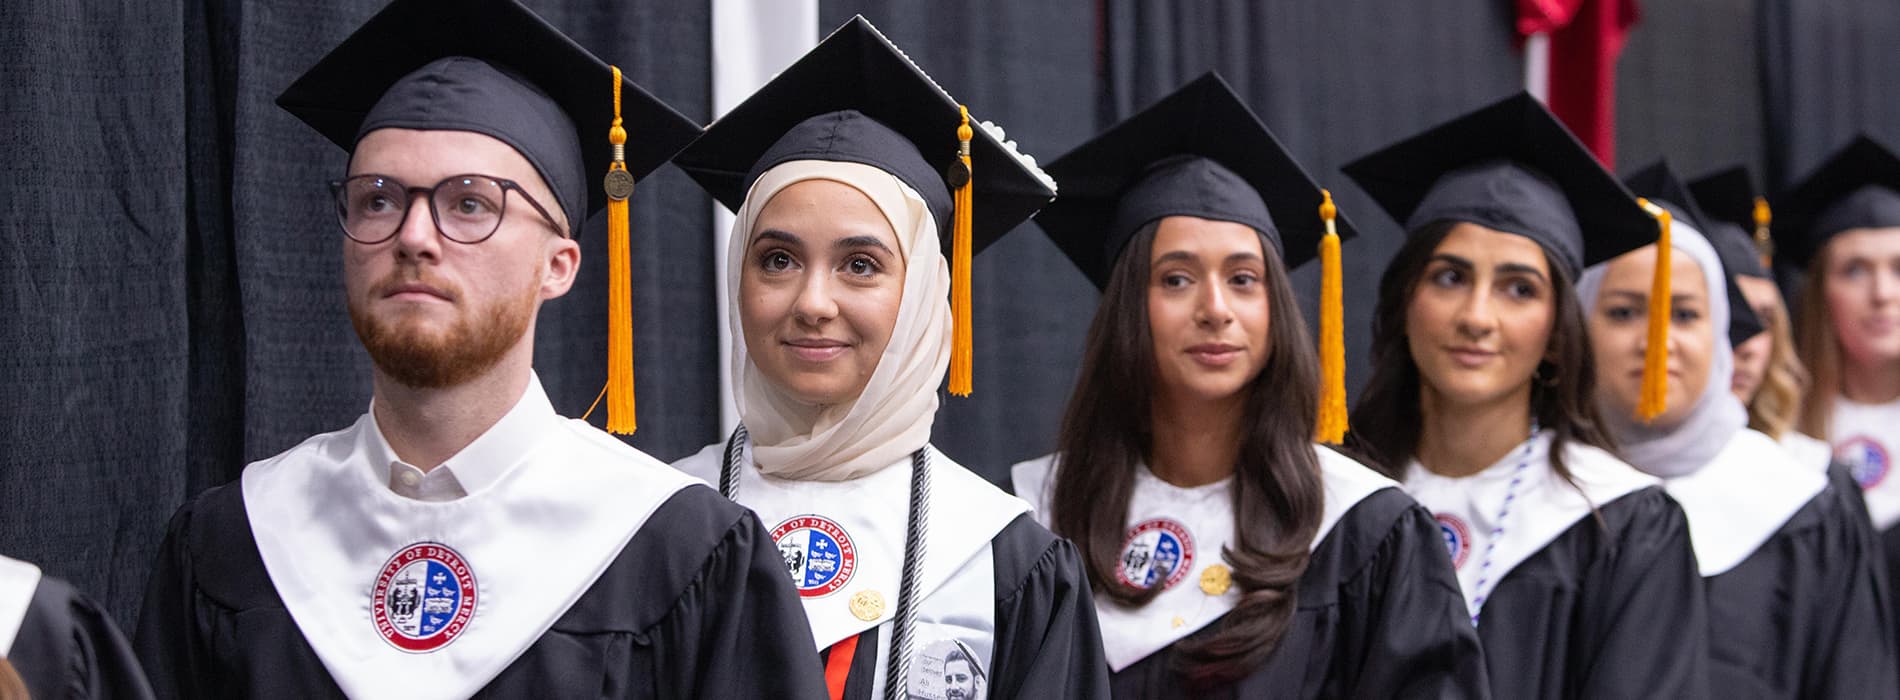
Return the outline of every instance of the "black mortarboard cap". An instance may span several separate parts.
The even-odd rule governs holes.
[[[288,87],[276,100],[279,105],[347,151],[368,131],[389,127],[477,132],[506,142],[531,162],[556,196],[573,232],[579,232],[587,215],[604,207],[608,200],[600,181],[613,157],[607,134],[615,114],[611,68],[515,0],[394,0]],[[635,178],[646,176],[699,134],[699,126],[624,77],[621,83],[623,124],[627,131],[626,167]]]
[[[1730,311],[1728,332],[1731,345],[1736,345],[1766,330],[1734,280],[1739,265],[1753,264],[1753,269],[1760,270],[1759,260],[1750,239],[1732,224],[1716,223],[1702,209],[1692,191],[1683,181],[1665,159],[1660,159],[1626,178],[1625,183],[1633,193],[1669,211],[1674,221],[1683,223],[1699,231],[1714,249],[1723,268],[1721,276]],[[1718,225],[1733,231],[1712,231]]]
[[[1442,221],[1465,221],[1539,241],[1574,278],[1584,268],[1658,240],[1657,222],[1635,202],[1634,198],[1555,117],[1529,94],[1521,93],[1432,128],[1344,166],[1343,170],[1411,232]]]
[[[1843,147],[1776,202],[1773,234],[1779,251],[1798,265],[1805,266],[1834,235],[1849,229],[1900,227],[1900,156],[1864,133]]]
[[[1097,286],[1102,288],[1127,241],[1144,225],[1175,214],[1246,224],[1264,233],[1290,269],[1314,258],[1325,228],[1319,214],[1322,191],[1255,114],[1217,73],[1208,73],[1052,162],[1048,171],[1063,185],[1063,195],[1036,217],[1043,230]],[[1334,221],[1341,240],[1356,235],[1343,215]]]
[[[799,159],[862,163],[885,170],[915,189],[926,201],[941,230],[944,250],[951,248],[952,191],[946,172],[958,161],[960,105],[861,15],[841,26],[788,68],[707,128],[702,136],[676,157],[676,163],[724,205],[737,211],[755,180],[774,165]],[[972,154],[973,188],[972,255],[1032,216],[1055,196],[1054,185],[1014,150],[973,121]]]
[[[1749,231],[1754,227],[1757,192],[1745,166],[1732,166],[1686,183],[1689,191],[1700,207],[1706,226],[1703,230],[1722,258],[1723,264],[1730,274],[1767,278],[1771,277],[1762,262],[1762,254]]]

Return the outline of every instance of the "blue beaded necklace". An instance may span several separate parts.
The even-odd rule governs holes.
[[[1537,423],[1533,420],[1529,437],[1524,444],[1520,461],[1514,470],[1488,542],[1480,566],[1479,578],[1474,587],[1473,610],[1471,614],[1471,622],[1474,628],[1478,626],[1481,609],[1489,594],[1485,589],[1490,580],[1490,570],[1497,545],[1505,533],[1504,524],[1514,502],[1516,493],[1530,464],[1530,456],[1540,431]]]

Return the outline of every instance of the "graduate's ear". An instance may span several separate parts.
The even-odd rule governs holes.
[[[571,289],[580,268],[581,253],[579,243],[572,238],[559,236],[549,236],[543,249],[544,259],[540,298],[545,301],[563,296]]]

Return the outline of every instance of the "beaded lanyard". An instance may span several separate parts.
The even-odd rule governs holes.
[[[1485,590],[1496,547],[1505,532],[1504,523],[1514,501],[1516,492],[1529,466],[1529,458],[1539,433],[1538,426],[1534,420],[1531,426],[1531,438],[1525,442],[1520,461],[1514,471],[1503,502],[1486,546],[1485,553],[1481,561],[1479,578],[1474,588],[1473,610],[1471,614],[1471,622],[1474,628],[1478,626],[1480,613],[1488,594]]]
[[[924,559],[927,507],[930,489],[928,447],[913,452],[909,510],[905,544],[905,556],[901,572],[899,596],[885,690],[886,700],[896,700],[909,697],[907,681],[912,645],[912,631],[916,615],[916,604],[919,570]],[[740,424],[727,442],[720,478],[719,489],[722,496],[735,501],[743,446],[748,439],[747,429]]]

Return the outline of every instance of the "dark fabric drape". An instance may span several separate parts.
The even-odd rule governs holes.
[[[1778,192],[1806,174],[1857,133],[1867,131],[1891,144],[1900,143],[1900,44],[1900,3],[1864,0],[1757,0],[1756,34],[1761,56],[1759,79],[1766,130],[1767,181],[1771,192]]]
[[[1732,164],[1746,164],[1759,181],[1764,172],[1762,94],[1758,80],[1758,45],[1755,33],[1755,0],[1670,0],[1642,4],[1642,20],[1629,37],[1618,66],[1617,145],[1616,172],[1627,174],[1666,155],[1678,173],[1688,178]]]
[[[50,1],[0,4],[0,58],[10,73],[0,91],[0,184],[7,191],[1,225],[0,385],[6,388],[0,432],[0,552],[34,561],[103,602],[129,630],[166,518],[187,495],[236,478],[245,463],[282,451],[311,435],[345,426],[368,406],[368,362],[349,325],[340,289],[340,238],[327,204],[325,182],[343,172],[346,155],[273,105],[275,94],[384,4],[383,0],[331,0],[301,3],[218,0],[122,3]],[[632,201],[636,364],[643,430],[628,442],[663,457],[683,455],[717,434],[717,363],[703,352],[713,334],[708,198],[670,166],[640,185]],[[709,8],[702,3],[601,3],[588,0],[527,0],[546,18],[696,120],[709,112]],[[572,293],[542,308],[535,366],[559,410],[578,417],[605,382],[606,253],[598,220],[583,237],[583,269]]]

